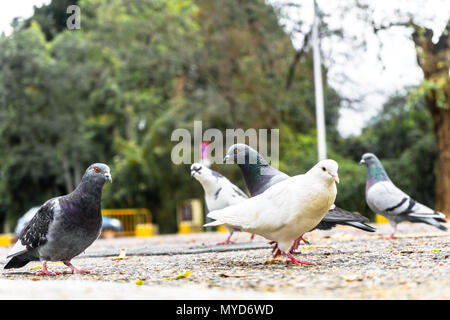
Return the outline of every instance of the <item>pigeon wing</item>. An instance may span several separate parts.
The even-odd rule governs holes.
[[[385,181],[383,182],[379,182],[374,185],[368,190],[367,199],[367,203],[372,210],[387,215],[400,215],[407,214],[411,216],[433,218],[442,218],[444,215],[433,210],[417,202],[401,190],[395,186],[392,182]]]
[[[59,199],[55,198],[49,200],[41,207],[30,221],[26,227],[20,232],[19,238],[16,244],[11,251],[7,257],[8,258],[16,256],[39,247],[47,242],[47,236],[50,224],[53,220],[54,214],[54,207],[58,200]]]
[[[369,220],[368,218],[361,215],[343,209],[333,205],[322,220],[322,221],[333,222],[337,223],[338,224],[342,222],[354,221],[357,222],[368,222]]]

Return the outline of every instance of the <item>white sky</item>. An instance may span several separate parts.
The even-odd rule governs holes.
[[[50,0],[0,0],[0,33],[4,32],[7,35],[11,33],[12,29],[10,25],[13,19],[14,18],[19,16],[25,18],[30,17],[33,13],[33,6],[38,6],[39,8],[42,4],[46,4],[50,3]]]
[[[416,62],[414,47],[407,30],[403,28],[395,28],[379,33],[383,48],[379,48],[377,39],[368,27],[357,18],[355,14],[349,14],[344,17],[340,16],[339,6],[352,3],[353,0],[336,1],[330,0],[317,0],[320,9],[331,16],[326,21],[333,27],[342,26],[347,34],[353,35],[360,40],[365,39],[367,43],[366,49],[354,50],[350,45],[350,41],[341,41],[337,39],[327,39],[320,44],[326,58],[321,62],[329,67],[328,81],[343,97],[354,97],[365,96],[364,100],[356,106],[356,110],[341,108],[339,130],[342,135],[358,134],[367,120],[377,113],[383,103],[390,94],[402,90],[405,86],[418,84],[422,78],[422,73]],[[434,30],[435,35],[440,35],[450,15],[450,1],[446,0],[379,0],[368,2],[374,10],[374,19],[379,22],[395,21],[395,10],[412,13],[414,20]],[[11,30],[10,24],[13,18],[19,16],[26,18],[32,15],[34,5],[39,6],[51,0],[27,0],[9,1],[1,0],[0,5],[0,33],[10,34]],[[304,23],[301,29],[304,33],[309,30],[313,17],[313,0],[266,0],[270,3],[296,3],[301,5],[301,9],[291,9],[286,13],[290,21],[296,21],[300,18]],[[301,34],[293,34],[293,44],[298,48],[302,46],[303,39]],[[293,22],[284,21],[288,32],[293,27]],[[326,57],[332,56],[336,62],[330,65]],[[379,53],[382,63],[377,59]],[[342,75],[346,75],[346,79],[342,79]],[[351,55],[346,59],[344,55]]]

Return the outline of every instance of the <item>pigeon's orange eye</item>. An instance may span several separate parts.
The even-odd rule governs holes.
[[[234,154],[237,154],[238,153],[238,149],[236,147],[234,150]]]
[[[96,167],[95,166],[94,171],[97,173],[101,172],[100,171],[100,169]]]

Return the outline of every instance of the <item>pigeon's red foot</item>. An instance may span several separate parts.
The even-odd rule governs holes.
[[[281,250],[277,248],[273,256],[273,258],[277,258],[276,257],[284,255],[284,254]]]
[[[252,234],[250,238],[250,240],[252,243],[255,237],[255,234]]]
[[[275,241],[271,241],[270,240],[269,245],[272,245],[273,243],[274,247],[272,249],[272,254],[274,254],[274,253],[278,248],[278,243]]]
[[[45,275],[50,275],[52,276],[62,274],[59,272],[51,272],[47,270],[43,270],[37,274],[38,276]]]
[[[232,244],[236,242],[229,240],[231,239],[228,239],[222,242],[216,243],[216,245],[219,245]]]
[[[63,273],[65,274],[82,274],[89,273],[93,272],[89,270],[79,269],[74,266],[69,262],[64,262],[65,265],[69,267],[70,267],[71,271],[67,271]]]
[[[47,268],[46,262],[44,262],[42,268],[41,272],[40,272],[36,275],[53,275],[51,276],[55,275],[62,274],[58,272],[50,272]]]
[[[388,240],[393,239],[395,239],[394,233],[391,233],[390,235],[386,237],[387,236],[380,236],[380,239]]]
[[[287,254],[290,259],[285,261],[287,263],[293,263],[297,265],[315,265],[315,263],[307,261],[302,261],[298,260],[290,253]]]
[[[303,241],[304,243],[309,245],[311,243],[309,242],[302,237],[304,236],[299,236],[294,242],[292,248],[292,250],[297,249],[300,243],[300,241]]]

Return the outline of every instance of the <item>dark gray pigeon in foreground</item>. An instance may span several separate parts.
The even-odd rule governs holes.
[[[101,204],[102,190],[104,185],[107,181],[112,182],[110,170],[107,165],[100,163],[94,163],[87,169],[80,183],[72,193],[51,199],[45,202],[25,228],[21,231],[19,238],[7,257],[8,261],[4,267],[6,269],[23,267],[31,261],[43,261],[43,266],[40,275],[55,275],[47,269],[46,261],[62,261],[71,269],[71,273],[88,273],[89,271],[75,268],[71,263],[71,259],[80,254],[98,238],[102,227]]]
[[[248,198],[248,196],[240,189],[229,181],[228,179],[217,172],[200,163],[195,163],[191,165],[191,177],[193,177],[200,182],[204,190],[206,204],[209,211],[219,210],[238,203]],[[230,227],[229,225],[224,227],[230,232],[228,237],[224,242],[216,243],[219,245],[232,243],[231,238],[235,231],[240,231],[240,229]]]
[[[273,185],[288,178],[288,175],[270,166],[267,162],[257,151],[245,144],[233,144],[228,150],[224,161],[231,160],[239,166],[241,170],[250,193],[252,197],[262,193]],[[337,207],[333,204],[329,211],[317,226],[313,229],[328,230],[333,228],[338,224],[351,226],[369,232],[374,232],[377,230],[363,222],[369,222],[367,218],[361,215],[353,213]]]
[[[389,221],[393,229],[390,238],[393,238],[398,224],[403,221],[407,221],[415,223],[425,223],[436,227],[443,231],[447,231],[446,227],[440,224],[440,222],[445,222],[445,215],[417,202],[393,184],[378,158],[373,153],[367,153],[363,155],[359,165],[367,165],[366,196],[366,201],[370,209],[374,212],[385,216]]]

